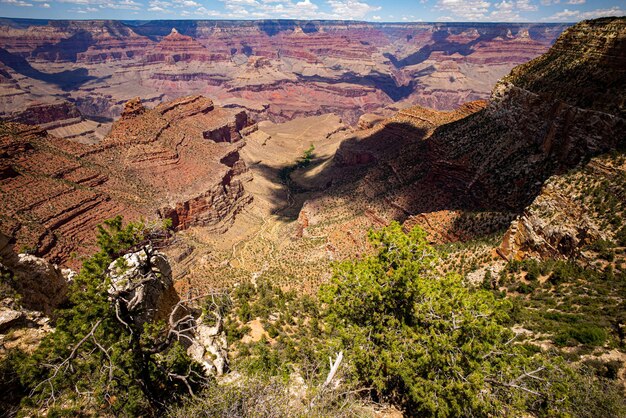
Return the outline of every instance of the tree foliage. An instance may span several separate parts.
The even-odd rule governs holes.
[[[563,388],[576,386],[572,377],[580,378],[568,365],[558,359],[549,362],[545,356],[516,343],[514,335],[507,326],[510,303],[503,299],[497,299],[492,292],[467,286],[456,274],[440,277],[435,268],[437,256],[426,241],[424,232],[417,227],[406,235],[397,222],[378,232],[370,232],[370,239],[378,254],[356,261],[343,262],[336,266],[331,283],[321,290],[321,299],[326,307],[326,319],[331,333],[341,341],[350,363],[352,375],[363,385],[370,386],[378,396],[403,406],[411,416],[455,417],[460,416],[518,416],[524,411],[555,416],[566,416],[579,406],[576,395]],[[560,376],[558,382],[550,380],[550,376]]]
[[[164,328],[164,324],[146,324],[145,329],[139,329],[124,312],[116,312],[109,293],[110,280],[106,269],[120,254],[146,241],[146,227],[141,223],[129,223],[123,227],[121,217],[116,217],[98,228],[98,242],[101,249],[85,262],[70,288],[68,306],[58,311],[55,331],[45,338],[35,353],[24,362],[20,371],[22,383],[32,391],[26,402],[31,407],[50,407],[52,411],[61,410],[78,412],[97,410],[111,414],[131,416],[152,415],[164,407],[166,401],[170,403],[189,391],[185,383],[172,377],[187,375],[192,371],[200,372],[198,366],[193,363],[179,343],[160,347],[159,340]],[[192,378],[188,383],[195,385]]]

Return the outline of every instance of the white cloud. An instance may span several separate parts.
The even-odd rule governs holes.
[[[523,19],[515,9],[515,5],[513,1],[503,1],[495,5],[496,10],[492,11],[489,16],[490,20],[497,21],[518,21]]]
[[[122,0],[117,2],[110,2],[106,4],[102,4],[98,7],[103,8],[119,9],[126,10],[140,10],[142,5],[142,4],[136,2],[132,0]]]
[[[553,15],[543,19],[546,21],[563,21],[570,22],[609,16],[622,16],[626,15],[626,10],[616,6],[608,9],[597,9],[585,12],[582,12],[578,10],[572,10],[566,9]]]
[[[444,12],[446,15],[439,18],[439,20],[450,20],[477,21],[519,21],[528,20],[520,13],[534,12],[538,10],[538,7],[534,0],[498,0],[494,1],[480,0],[438,0],[435,9]]]
[[[530,0],[517,0],[515,4],[516,8],[520,11],[528,12],[533,11],[537,11],[538,9],[537,5],[533,4]]]
[[[328,12],[322,11],[316,2],[309,0],[218,0],[223,3],[227,13],[220,14],[220,17],[237,19],[238,18],[267,18],[304,19],[340,19],[344,20],[361,19],[365,19],[368,14],[383,9],[380,7],[371,5],[363,0],[326,0],[325,2],[331,10]]]
[[[63,3],[75,4],[81,6],[89,6],[81,9],[70,9],[70,11],[78,13],[92,13],[99,10],[90,6],[97,6],[101,8],[106,8],[128,10],[140,10],[143,5],[140,3],[133,0],[57,0],[58,2]]]
[[[91,7],[87,7],[83,9],[71,9],[68,11],[81,14],[95,13],[99,11],[99,9]]]
[[[1,0],[2,3],[9,4],[13,6],[24,7],[31,7],[34,5],[33,4],[26,2],[22,0]]]
[[[355,19],[363,19],[368,13],[381,10],[381,7],[372,6],[364,2],[352,0],[328,0],[327,2],[330,6],[334,14],[338,15],[339,19],[344,19],[348,20]]]
[[[560,4],[562,2],[559,0],[540,0],[541,4],[545,6]],[[576,5],[585,4],[587,0],[564,0],[563,3],[565,4]]]
[[[484,20],[491,6],[490,2],[483,0],[439,0],[436,6],[437,9],[451,13],[455,16],[463,20]]]
[[[173,9],[173,4],[169,2],[165,1],[157,0],[150,0],[148,4],[148,6],[149,6],[147,10],[153,12],[168,12],[172,7]]]
[[[511,22],[528,20],[519,13],[522,12],[530,12],[535,11],[539,8],[528,0],[503,0],[502,2],[493,4],[494,10],[489,15],[489,20],[494,21],[506,21]]]

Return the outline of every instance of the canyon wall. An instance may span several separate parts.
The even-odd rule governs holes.
[[[257,120],[285,121],[298,117],[334,112],[350,124],[356,124],[360,115],[373,112],[388,116],[399,108],[417,104],[441,110],[452,109],[467,101],[488,98],[492,86],[513,67],[545,53],[566,25],[560,24],[409,23],[405,24],[323,21],[63,21],[1,19],[0,24],[0,119],[49,124],[51,116],[32,119],[40,106],[65,106],[71,114],[53,116],[59,127],[53,134],[83,142],[96,143],[104,137],[113,119],[119,117],[126,101],[136,96],[154,104],[192,94],[202,94],[213,98],[218,105],[248,110]]]
[[[620,223],[609,225],[597,221],[598,213],[589,201],[581,206],[581,196],[587,195],[582,179],[598,178],[587,187],[602,181],[606,190],[615,190],[617,194],[612,200],[623,201],[623,162],[599,160],[600,156],[623,149],[626,144],[626,122],[623,111],[626,71],[624,64],[626,29],[624,18],[613,18],[581,23],[567,30],[548,53],[515,69],[494,88],[490,101],[468,103],[454,112],[443,112],[417,107],[406,109],[372,127],[349,135],[338,150],[333,165],[323,175],[333,179],[333,186],[304,204],[308,228],[329,221],[322,208],[341,205],[364,224],[376,224],[366,218],[395,219],[427,227],[434,242],[444,242],[486,236],[505,229],[517,216],[506,235],[499,254],[505,258],[533,256],[570,257],[598,238],[612,237]],[[579,186],[566,188],[564,177],[572,170],[586,173],[568,178]],[[619,217],[621,203],[617,202],[607,209],[616,210]],[[590,90],[584,86],[605,86]]]
[[[211,100],[200,96],[189,96],[148,109],[144,107],[139,99],[129,101],[125,106],[122,117],[113,124],[110,134],[97,145],[84,145],[54,137],[40,128],[17,123],[0,122],[0,229],[13,238],[16,250],[28,251],[60,264],[78,265],[81,256],[93,252],[95,227],[104,220],[121,214],[129,220],[138,218],[153,219],[158,215],[172,219],[174,229],[184,229],[193,225],[202,225],[218,230],[226,229],[235,215],[250,199],[241,182],[241,174],[246,172],[245,164],[239,158],[237,151],[242,145],[240,131],[252,128],[246,114],[240,111],[216,107]]]

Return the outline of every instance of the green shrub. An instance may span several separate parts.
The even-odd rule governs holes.
[[[591,249],[595,251],[599,254],[599,257],[608,261],[613,261],[615,255],[613,250],[614,244],[609,241],[600,239],[593,243]]]
[[[192,377],[185,383],[174,377],[188,375],[192,370],[201,377],[201,366],[193,363],[180,343],[163,344],[164,325],[160,323],[146,323],[143,329],[139,329],[123,309],[117,312],[110,300],[107,268],[115,258],[146,239],[144,224],[133,223],[123,226],[121,217],[117,217],[98,227],[100,251],[84,262],[69,291],[69,304],[58,312],[54,331],[45,338],[33,354],[20,364],[19,371],[21,382],[32,395],[24,400],[23,406],[37,408],[48,405],[54,405],[49,415],[54,416],[91,414],[95,411],[112,415],[143,416],[155,415],[163,408],[164,402],[175,402],[188,394],[190,390],[199,390],[206,381]]]
[[[576,342],[591,346],[601,346],[605,343],[607,336],[606,331],[602,328],[592,324],[581,323],[574,326],[570,326],[558,333],[554,338],[554,342],[559,346],[572,345]]]
[[[524,370],[548,371],[551,366],[537,353],[511,343],[513,336],[507,326],[511,305],[508,301],[496,299],[492,292],[467,287],[458,276],[439,277],[434,268],[437,257],[432,248],[427,244],[424,231],[416,227],[407,235],[396,222],[379,232],[371,232],[370,238],[378,254],[359,261],[345,262],[336,265],[331,283],[322,288],[321,299],[326,307],[326,320],[347,355],[353,376],[361,385],[374,388],[377,395],[403,406],[410,416],[438,417],[519,415],[533,405],[543,403],[542,410],[549,411],[559,401],[548,396],[528,396],[535,391],[529,387],[545,380],[548,375],[542,373],[540,379],[525,378]],[[519,382],[511,387],[509,381]]]
[[[525,294],[531,294],[535,289],[533,285],[525,284],[526,283],[521,283],[517,286],[516,290],[518,293]]]

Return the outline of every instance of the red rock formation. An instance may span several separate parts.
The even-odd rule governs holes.
[[[225,59],[224,54],[214,54],[200,43],[189,36],[182,35],[174,28],[169,35],[163,38],[153,49],[146,53],[145,61],[149,63],[162,62],[169,64],[180,62],[199,61],[204,62]]]
[[[125,103],[122,113],[121,117],[126,118],[138,116],[145,112],[145,108],[142,103],[140,97],[135,97],[137,98],[132,99]]]
[[[47,135],[44,130],[13,123],[1,123],[0,128],[0,191],[3,203],[0,215],[0,229],[15,238],[17,249],[25,246],[53,261],[68,264],[72,253],[91,254],[96,223],[120,214],[131,220],[138,217],[153,218],[158,213],[173,220],[176,228],[182,229],[194,225],[206,225],[215,229],[226,229],[234,216],[250,199],[237,176],[247,170],[237,154],[239,134],[238,130],[250,125],[244,113],[215,107],[211,100],[195,95],[146,110],[136,99],[126,104],[123,118],[115,123],[110,134],[100,145],[88,146],[69,142]],[[216,142],[208,138],[228,139],[228,142]]]
[[[110,21],[35,21],[30,26],[22,23],[0,27],[0,47],[9,52],[2,60],[16,68],[16,58],[26,58],[31,68],[21,63],[13,83],[34,101],[43,93],[65,98],[68,91],[83,115],[97,119],[119,117],[123,103],[136,95],[148,100],[160,101],[200,92],[214,98],[218,103],[251,111],[258,118],[283,121],[296,117],[335,112],[350,124],[356,124],[361,114],[372,112],[398,101],[441,109],[452,109],[467,101],[487,98],[494,83],[514,66],[544,53],[566,25],[540,24],[383,24],[352,22],[247,21],[243,22],[209,21],[178,22],[156,21],[139,24]],[[0,93],[15,94],[17,90],[0,84]],[[0,112],[8,113],[7,104],[0,100]],[[49,62],[55,62],[55,74],[49,74]],[[91,76],[100,77],[100,73],[107,75],[98,81],[90,81]]]
[[[52,129],[74,123],[78,121],[82,120],[82,116],[75,105],[64,101],[53,103],[35,103],[30,105],[24,109],[18,109],[14,112],[7,115],[0,115],[4,119],[8,121],[17,122],[32,125],[40,125],[46,129]]]
[[[28,248],[56,262],[67,261],[73,251],[85,254],[93,250],[86,237],[92,237],[97,222],[123,212],[130,217],[137,216],[138,212],[122,201],[113,199],[109,190],[110,179],[107,170],[100,167],[88,166],[75,157],[76,153],[84,148],[47,135],[44,130],[19,124],[4,123],[0,131],[0,154],[4,167],[11,167],[11,175],[1,177],[0,188],[3,203],[0,226],[4,232],[16,239],[16,249]]]

